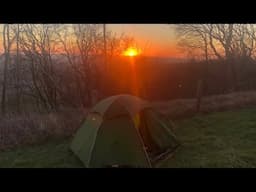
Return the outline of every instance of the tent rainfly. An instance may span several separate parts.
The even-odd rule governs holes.
[[[91,111],[83,122],[81,126],[76,133],[71,144],[71,149],[74,153],[83,163],[85,167],[92,168],[121,166],[138,167],[153,167],[155,163],[155,159],[163,154],[170,153],[174,151],[179,145],[179,144],[173,131],[173,126],[170,120],[163,115],[155,111],[150,107],[149,103],[137,97],[129,95],[119,95],[115,96],[112,96],[99,102]]]

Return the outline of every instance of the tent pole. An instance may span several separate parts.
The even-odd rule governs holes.
[[[140,134],[138,129],[140,128],[138,128],[135,126],[134,126],[136,130],[138,136],[141,144],[144,152],[147,160],[150,168],[152,168],[152,164],[150,159],[146,150],[146,148],[144,144],[143,140]],[[134,122],[133,123],[134,125]]]

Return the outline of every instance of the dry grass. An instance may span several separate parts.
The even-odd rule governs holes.
[[[28,113],[19,115],[15,114],[9,114],[4,117],[0,117],[0,151],[18,146],[36,144],[41,143],[49,139],[54,139],[70,137],[79,127],[81,121],[85,118],[87,111],[78,109],[74,110],[70,109],[57,113],[44,114],[32,113]],[[202,99],[202,104],[201,113],[206,113],[229,110],[237,109],[249,106],[256,105],[256,92],[239,92],[230,94],[207,97]],[[167,115],[172,119],[177,119],[194,116],[195,114],[196,99],[180,99],[166,102],[156,102],[152,104],[154,108]]]
[[[200,113],[206,113],[222,111],[237,109],[246,107],[256,105],[256,93],[255,91],[251,91],[249,92],[239,92],[223,95],[221,95],[205,97],[202,99],[201,109]],[[194,116],[195,112],[196,104],[196,99],[177,99],[179,100],[175,100],[167,102],[157,102],[153,104],[153,107],[158,110],[165,114],[167,114],[170,118],[175,119]]]
[[[76,110],[77,111],[72,110],[69,110],[59,113],[42,114],[30,113],[20,115],[14,114],[9,114],[4,117],[0,118],[0,150],[8,149],[16,146],[25,145],[37,144],[45,141],[49,139],[58,138],[63,138],[71,136],[79,126],[82,120],[86,115],[86,111]]]

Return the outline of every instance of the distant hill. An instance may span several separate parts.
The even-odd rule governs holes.
[[[174,63],[174,64],[177,63],[183,63],[187,61],[187,59],[183,58],[167,57],[158,57],[146,56],[141,57],[146,60],[154,61],[158,63],[164,63],[162,64],[169,63],[169,64]]]
[[[186,62],[187,62],[187,59],[183,58],[173,58],[169,57],[171,58],[158,58],[161,59],[164,63],[164,61],[172,63]]]

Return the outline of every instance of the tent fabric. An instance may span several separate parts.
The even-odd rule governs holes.
[[[103,118],[99,115],[94,113],[90,113],[80,128],[76,133],[75,137],[72,142],[71,146],[71,150],[80,158],[86,167],[89,167],[89,163],[91,156],[92,150],[94,146],[94,144],[96,140],[98,129],[99,129],[101,124],[102,124]]]
[[[133,116],[139,112],[142,109],[146,107],[150,106],[150,104],[144,100],[140,99],[139,97],[123,94],[120,95],[112,96],[105,99],[101,101],[97,104],[95,106],[92,110],[92,112],[96,112],[101,114],[103,116],[111,105],[116,102],[122,103],[122,105],[124,105],[127,111]]]
[[[144,116],[143,120],[145,121],[146,127],[148,133],[146,134],[141,133],[143,134],[141,135],[149,135],[150,137],[150,143],[155,145],[155,151],[158,152],[164,151],[169,148],[175,148],[178,144],[178,143],[175,136],[172,132],[170,127],[172,126],[163,119],[159,117],[161,116],[157,114],[157,113],[150,109],[147,109],[143,111],[143,116]]]
[[[102,118],[98,113],[94,112],[90,113],[86,119],[85,123],[81,127],[76,134],[74,139],[71,145],[71,150],[76,154],[86,167],[102,167],[106,166],[110,164],[127,165],[142,167],[149,167],[151,166],[141,140],[139,136],[132,120],[128,111],[122,105],[117,102],[115,105],[110,105],[106,111],[106,118]],[[108,117],[107,114],[112,114],[111,118]]]
[[[108,119],[103,123],[101,128],[98,133],[97,140],[95,144],[90,163],[90,167],[103,167],[109,165],[128,165],[136,167],[150,167],[149,163],[142,145],[140,142],[140,139],[136,132],[136,129],[133,124],[129,115],[127,114],[121,116],[116,119]],[[104,163],[102,163],[102,159],[104,159]],[[115,137],[112,136],[115,135]]]
[[[164,151],[168,149],[175,148],[178,144],[177,139],[173,133],[170,122],[160,114],[151,109],[149,103],[135,96],[123,95],[119,95],[117,96],[113,96],[101,101],[93,108],[76,134],[71,144],[71,149],[79,158],[86,167],[105,167],[111,165],[127,165],[135,167],[151,167],[150,156]]]

